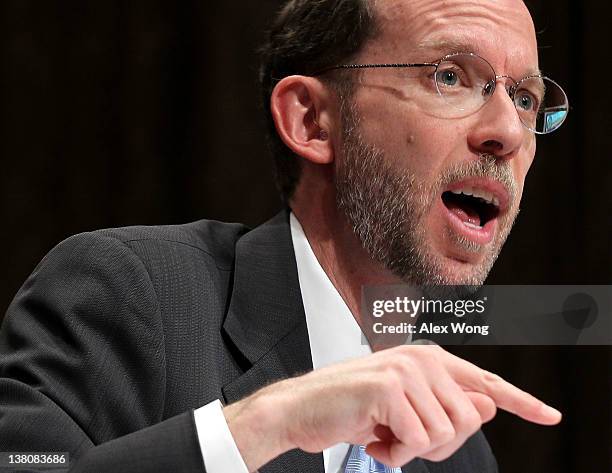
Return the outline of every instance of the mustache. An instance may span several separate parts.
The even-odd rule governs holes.
[[[439,179],[439,185],[440,189],[445,189],[450,183],[470,178],[488,178],[497,181],[504,186],[510,198],[510,202],[514,202],[518,192],[518,185],[514,177],[511,166],[507,160],[503,160],[491,154],[485,153],[480,153],[478,160],[460,163],[444,170]]]

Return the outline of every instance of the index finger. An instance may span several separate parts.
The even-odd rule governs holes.
[[[528,421],[544,425],[553,425],[560,422],[562,415],[559,411],[549,406],[537,398],[513,385],[494,373],[484,370],[465,360],[446,352],[449,356],[444,358],[444,363],[452,377],[462,388],[466,390],[479,392],[488,396],[494,401],[497,407],[512,413]]]

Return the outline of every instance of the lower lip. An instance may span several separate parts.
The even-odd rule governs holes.
[[[440,197],[440,204],[442,205],[443,211],[446,215],[452,229],[457,233],[470,241],[480,245],[485,245],[491,242],[495,233],[497,225],[497,218],[490,220],[481,228],[475,228],[467,226],[457,215],[449,210]]]

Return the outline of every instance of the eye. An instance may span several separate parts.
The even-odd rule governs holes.
[[[515,100],[516,106],[525,111],[537,111],[537,101],[528,91],[523,90],[516,93]]]
[[[458,74],[452,70],[448,69],[446,70],[438,71],[436,75],[437,82],[442,85],[450,87],[455,86],[459,80]]]

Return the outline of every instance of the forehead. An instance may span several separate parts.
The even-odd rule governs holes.
[[[481,55],[491,62],[499,74],[523,73],[524,71],[537,69],[537,47],[534,26],[530,15],[522,0],[374,0],[376,14],[379,25],[379,34],[371,43],[371,48],[378,56],[382,53],[394,55],[393,61],[405,60],[418,61],[437,59],[436,54],[443,55],[448,53],[468,50]]]

